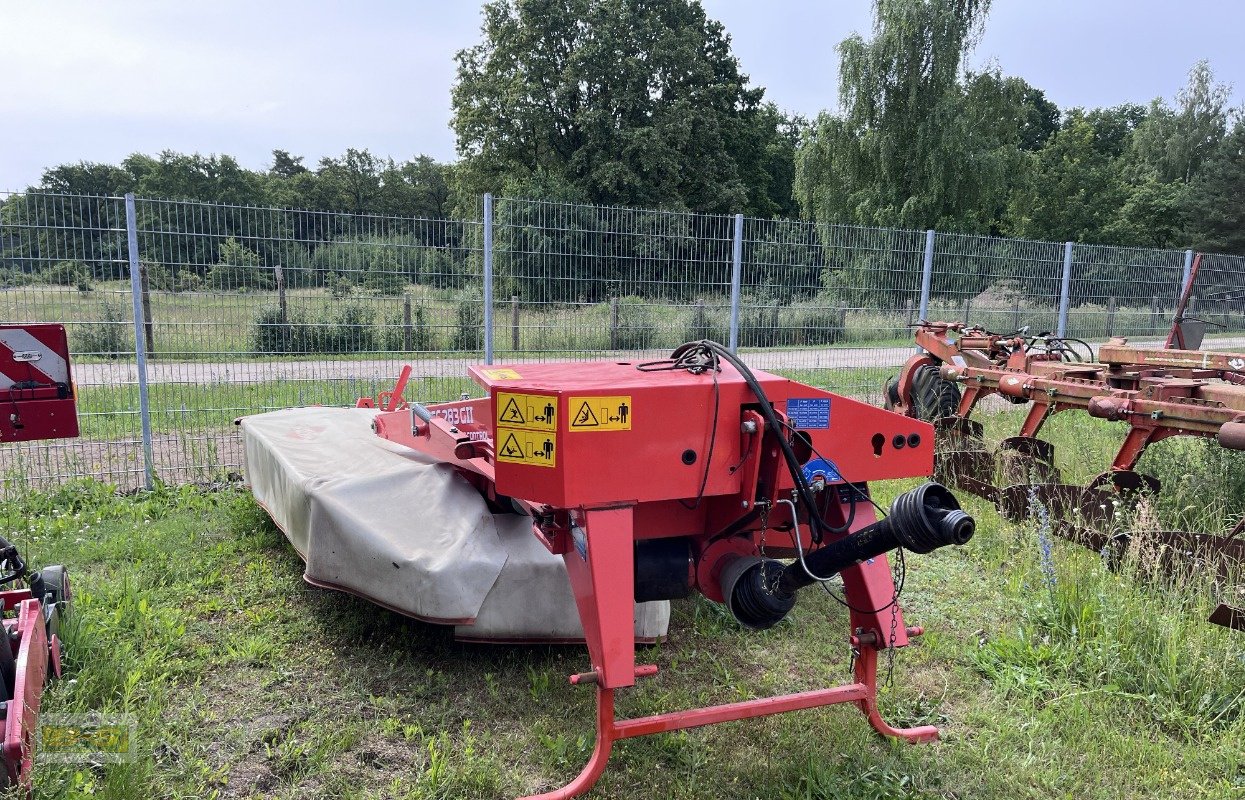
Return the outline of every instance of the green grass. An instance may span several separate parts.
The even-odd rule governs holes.
[[[97,483],[78,483],[0,504],[0,523],[36,563],[69,563],[78,602],[67,638],[67,673],[46,695],[45,711],[129,713],[138,721],[137,759],[127,766],[41,765],[38,772],[39,797],[504,798],[561,785],[578,771],[591,750],[592,693],[565,685],[565,675],[587,668],[587,656],[580,647],[473,646],[454,643],[449,629],[412,622],[348,596],[307,587],[298,558],[249,496],[232,490],[207,495],[188,487],[119,498]],[[1175,583],[1149,577],[1142,553],[1112,573],[1090,552],[1001,520],[983,501],[966,499],[981,528],[968,547],[910,559],[904,613],[929,633],[896,658],[894,685],[881,694],[885,716],[909,724],[936,722],[945,732],[941,744],[907,747],[875,737],[857,711],[843,706],[622,742],[592,798],[921,798],[1245,798],[1245,636],[1202,622],[1221,589],[1194,572]],[[663,672],[620,695],[620,714],[633,715],[822,686],[849,679],[846,613],[823,596],[808,591],[788,621],[765,633],[741,631],[721,608],[701,599],[675,602],[669,641],[639,654]],[[1072,427],[1053,431],[1065,453],[1097,440]],[[1207,471],[1212,492],[1232,486]],[[889,497],[909,484],[881,486]]]

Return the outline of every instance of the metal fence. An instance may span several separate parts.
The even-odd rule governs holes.
[[[657,358],[684,341],[709,337],[743,350],[752,365],[875,401],[882,382],[911,353],[910,326],[921,318],[966,320],[997,330],[1050,330],[1097,341],[1116,334],[1158,340],[1165,332],[1194,255],[1190,252],[1106,247],[731,216],[637,210],[485,196],[471,220],[417,219],[148,199],[29,194],[0,195],[0,302],[6,322],[63,322],[69,331],[82,426],[80,439],[0,447],[0,469],[9,484],[91,475],[125,486],[219,478],[241,466],[241,446],[233,421],[236,416],[298,405],[346,405],[391,386],[403,363],[415,368],[408,396],[431,402],[476,391],[464,374],[468,363],[611,357]],[[1206,256],[1195,289],[1195,313],[1229,332],[1240,331],[1245,307],[1245,257]]]

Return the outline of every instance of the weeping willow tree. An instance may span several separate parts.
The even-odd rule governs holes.
[[[820,221],[960,230],[988,230],[1005,202],[1007,172],[1019,158],[1020,132],[1034,91],[1020,79],[1004,79],[994,71],[965,76],[961,66],[981,32],[991,0],[875,0],[872,39],[854,35],[841,42],[840,113],[822,113],[797,156],[795,192],[805,214]]]

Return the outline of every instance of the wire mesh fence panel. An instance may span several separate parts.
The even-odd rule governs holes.
[[[911,326],[918,316],[925,233],[913,231],[748,218],[744,223],[739,324],[739,343],[751,364],[806,382],[867,399],[878,399],[885,378],[910,354]]]
[[[495,285],[494,339],[498,360],[577,358],[612,352],[644,357],[663,356],[690,338],[714,338],[721,324],[722,308],[729,305],[733,219],[727,216],[641,210],[515,199],[500,199],[496,202],[494,239]]]
[[[1192,290],[1185,316],[1203,321],[1206,327],[1205,347],[1210,348],[1245,351],[1245,346],[1235,334],[1245,331],[1245,257],[1219,254],[1207,254],[1202,256]]]
[[[311,404],[342,406],[392,387],[403,364],[414,367],[408,395],[430,402],[455,398],[466,388],[464,363],[478,360],[482,317],[480,223],[230,206],[179,201],[140,200],[137,215],[156,469],[164,480],[204,479],[233,471],[241,464],[241,441],[231,421],[240,415]]]
[[[981,326],[991,331],[1006,333],[1028,326],[1032,333],[1056,330],[1065,247],[1058,243],[957,234],[936,234],[928,316],[930,320],[957,321]]]
[[[135,346],[126,239],[125,205],[123,198],[28,194],[0,194],[0,318],[6,323],[42,322],[64,324],[71,349],[71,376],[76,388],[80,435],[77,439],[0,444],[0,472],[6,491],[26,485],[39,486],[73,476],[93,475],[126,487],[142,485],[144,475],[134,350]]]
[[[1073,253],[1067,335],[1088,340],[1104,340],[1113,336],[1126,336],[1142,341],[1162,340],[1169,330],[1180,291],[1185,255],[1183,251],[1091,245],[1074,245]]]
[[[406,397],[433,403],[480,391],[464,376],[484,356],[483,219],[453,220],[246,207],[211,203],[142,199],[135,202],[139,292],[131,293],[124,199],[46,194],[0,195],[0,301],[5,321],[64,323],[69,333],[83,434],[79,440],[0,447],[0,470],[13,483],[92,474],[131,488],[144,482],[133,308],[138,299],[141,338],[149,355],[147,370],[156,471],[166,481],[206,480],[237,470],[242,461],[236,416],[299,405],[347,405],[391,387],[404,363],[414,368]],[[493,344],[497,362],[602,356],[657,358],[686,341],[706,338],[729,343],[735,217],[500,198],[493,207]],[[918,319],[926,232],[748,218],[742,221],[738,343],[754,366],[876,402],[883,382],[912,353],[911,327]],[[1057,329],[1064,256],[1063,244],[951,234],[935,235],[928,318],[965,321],[997,331]],[[1160,339],[1167,331],[1178,296],[1184,252],[1080,245],[1073,250],[1068,334],[1091,340],[1113,335]],[[1229,346],[1245,324],[1245,257],[1204,256],[1188,314],[1211,324],[1209,346]]]

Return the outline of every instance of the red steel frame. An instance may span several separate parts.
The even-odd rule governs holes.
[[[640,371],[632,364],[573,363],[471,368],[471,376],[490,392],[488,397],[377,414],[375,433],[452,465],[498,508],[514,505],[533,517],[533,534],[553,553],[563,556],[579,612],[593,670],[570,678],[573,684],[594,684],[597,702],[596,747],[586,767],[570,784],[532,798],[571,798],[589,789],[603,772],[614,743],[628,738],[841,703],[855,703],[878,732],[916,743],[938,738],[935,727],[894,728],[882,720],[877,704],[877,652],[907,645],[922,629],[905,625],[887,557],[875,557],[841,572],[850,618],[855,681],[842,686],[623,720],[615,719],[615,691],[657,671],[656,666],[635,664],[634,557],[638,540],[684,536],[693,542],[688,583],[714,601],[723,601],[717,578],[728,559],[741,555],[794,555],[797,536],[805,549],[815,548],[807,523],[773,501],[792,492],[795,483],[781,462],[775,437],[788,436],[809,460],[812,448],[835,459],[835,468],[865,493],[867,480],[930,475],[933,469],[933,428],[928,424],[765,373],[756,375],[788,430],[769,430],[740,374],[726,364],[719,375]],[[499,393],[532,399],[558,420],[549,440],[554,466],[497,460]],[[852,500],[845,482],[828,476],[823,517],[838,527],[850,521],[845,537],[877,520],[869,502]],[[575,431],[569,421],[583,399],[617,400],[621,395],[630,405],[628,430]],[[826,411],[826,426],[799,429],[786,411],[790,399],[819,403]],[[378,403],[396,409],[402,402],[398,391]],[[680,453],[696,453],[693,463],[680,459]]]

